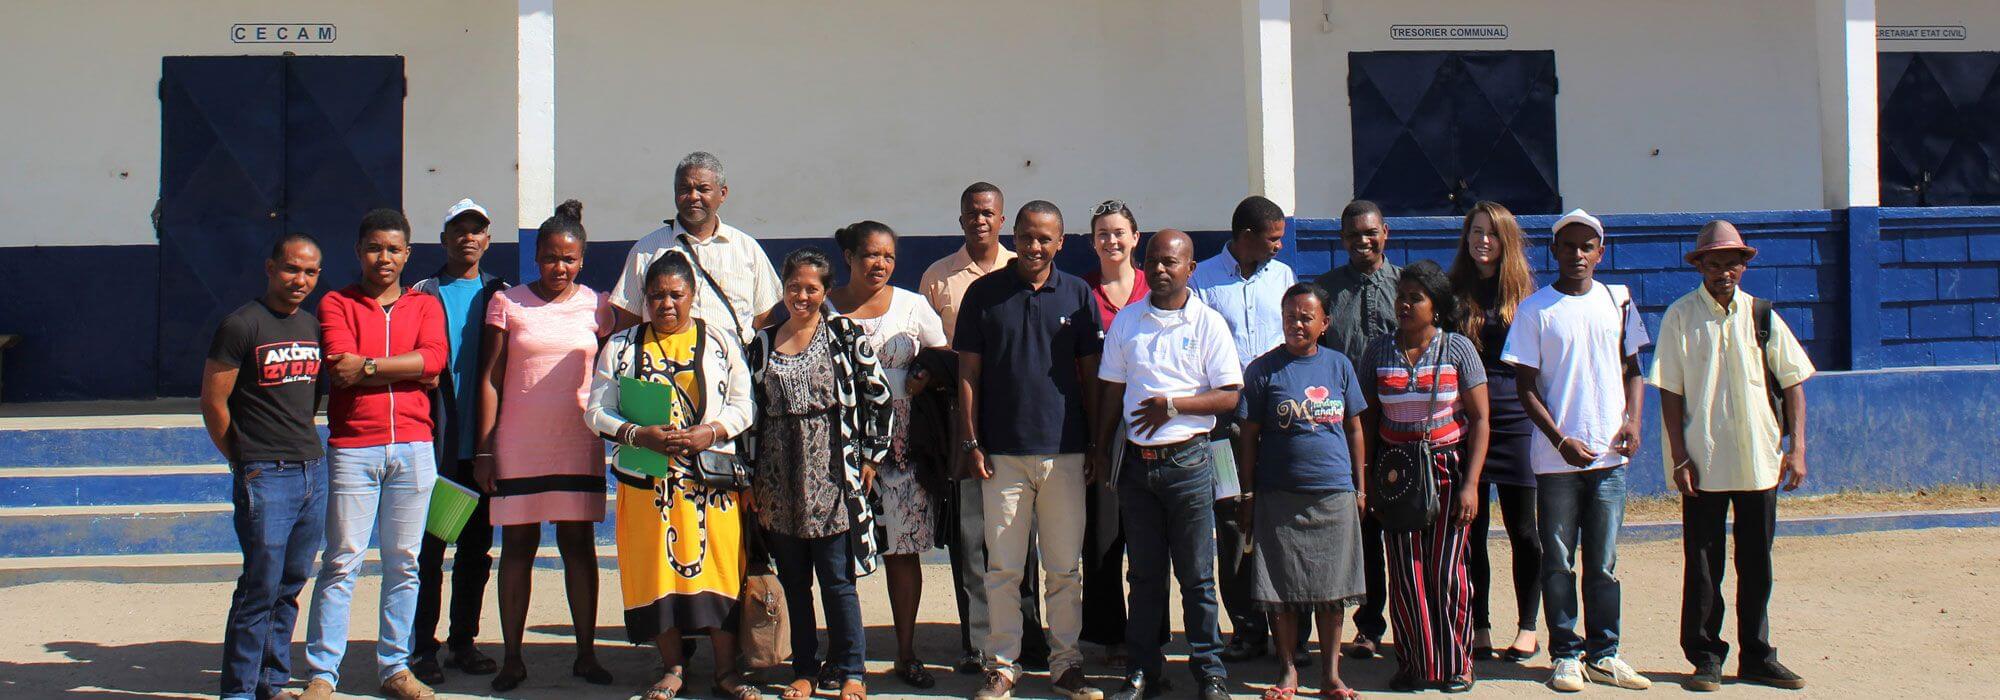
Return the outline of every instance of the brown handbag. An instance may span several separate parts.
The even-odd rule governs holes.
[[[741,614],[739,632],[739,666],[745,671],[774,667],[786,663],[790,656],[789,626],[783,599],[783,593],[777,577],[771,573],[746,576],[741,602]]]

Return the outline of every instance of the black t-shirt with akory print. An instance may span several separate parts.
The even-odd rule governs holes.
[[[314,425],[318,380],[321,370],[320,325],[314,316],[301,309],[282,316],[259,301],[251,301],[224,318],[211,344],[207,359],[239,369],[228,403],[231,416],[231,439],[237,462],[311,460],[322,456],[321,438]]]

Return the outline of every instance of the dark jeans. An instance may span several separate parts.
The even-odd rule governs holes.
[[[325,461],[251,462],[232,465],[233,522],[245,562],[233,593],[224,640],[220,690],[222,698],[269,698],[290,681],[291,644],[299,610],[297,598],[312,570],[312,565],[324,540],[328,475]]]
[[[817,624],[812,595],[816,573],[820,589],[821,605],[826,609],[829,645],[826,663],[844,672],[848,678],[860,678],[864,672],[865,640],[848,536],[844,533],[818,538],[800,538],[765,530],[765,540],[777,562],[779,579],[785,595],[793,656],[791,666],[798,677],[815,677],[822,663],[818,658]]]
[[[1590,662],[1618,654],[1623,589],[1615,574],[1617,537],[1623,521],[1626,495],[1625,466],[1576,472],[1538,475],[1538,528],[1543,550],[1541,567],[1545,612],[1550,625],[1550,659],[1583,659]],[[1581,558],[1581,616],[1578,608],[1577,561]],[[1580,616],[1586,627],[1582,636],[1576,631]]]
[[[1366,595],[1362,604],[1356,607],[1353,617],[1357,633],[1379,640],[1387,634],[1388,624],[1385,614],[1388,598],[1387,564],[1384,547],[1384,532],[1378,521],[1371,515],[1362,515],[1361,522],[1363,564]],[[1322,640],[1322,644],[1338,642],[1336,640]]]
[[[1512,575],[1517,605],[1517,625],[1520,630],[1536,630],[1540,603],[1540,573],[1541,548],[1536,522],[1537,489],[1530,487],[1496,484],[1480,489],[1479,507],[1470,532],[1471,543],[1468,560],[1468,568],[1473,587],[1472,610],[1474,630],[1490,630],[1489,601],[1491,570],[1488,552],[1492,495],[1497,489],[1505,531],[1510,543]]]
[[[491,555],[494,533],[489,516],[489,498],[483,494],[455,545],[451,577],[451,603],[447,643],[454,647],[472,644],[478,633],[485,588],[490,576],[493,559]],[[454,545],[427,533],[423,539],[419,556],[419,593],[413,628],[414,654],[417,658],[430,658],[441,648],[436,633],[442,605],[443,563],[446,548]],[[459,460],[448,467],[440,465],[439,476],[476,489],[473,479],[473,464],[471,460]]]
[[[1775,532],[1776,489],[1740,492],[1698,492],[1694,497],[1683,497],[1683,513],[1685,568],[1680,641],[1687,659],[1697,665],[1707,662],[1722,663],[1730,648],[1721,638],[1725,609],[1721,586],[1724,574],[1725,520],[1732,506],[1735,510],[1734,526],[1738,632],[1742,646],[1738,664],[1748,666],[1776,660],[1776,651],[1769,643],[1768,604],[1773,588],[1772,551]]]
[[[1190,647],[1189,664],[1196,679],[1227,676],[1219,655],[1221,650],[1215,572],[1216,547],[1214,506],[1215,479],[1207,438],[1197,438],[1178,447],[1159,450],[1152,459],[1143,458],[1141,448],[1127,445],[1118,483],[1122,524],[1127,535],[1131,605],[1125,635],[1129,650],[1129,671],[1142,671],[1157,679],[1163,671],[1162,639],[1167,627],[1167,573],[1170,564],[1180,587],[1183,621]],[[1253,611],[1253,616],[1261,621],[1264,614]]]

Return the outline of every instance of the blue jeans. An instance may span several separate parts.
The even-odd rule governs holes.
[[[385,680],[406,668],[412,651],[412,624],[419,592],[417,553],[424,533],[430,496],[437,474],[430,442],[408,442],[361,448],[333,448],[326,526],[326,550],[315,587],[308,631],[307,660],[313,677],[338,685],[339,667],[346,648],[353,586],[371,535],[377,536],[382,572],[377,658],[380,680]]]
[[[226,700],[266,700],[290,681],[291,642],[299,608],[298,599],[323,536],[328,473],[323,459],[305,461],[254,461],[232,465],[233,523],[244,558],[243,572],[237,580],[225,630],[220,694]]]
[[[1162,639],[1166,636],[1169,564],[1180,586],[1183,620],[1190,647],[1189,664],[1196,679],[1228,675],[1219,657],[1221,647],[1216,575],[1215,500],[1215,479],[1208,439],[1199,437],[1179,446],[1153,451],[1127,445],[1118,480],[1120,517],[1127,539],[1130,606],[1125,635],[1129,656],[1128,671],[1143,671],[1149,678],[1160,679],[1163,669]]]
[[[819,672],[821,663],[817,656],[817,627],[812,597],[815,572],[820,586],[821,604],[826,609],[829,644],[828,656],[825,663],[844,672],[847,678],[859,679],[864,675],[865,639],[847,532],[809,540],[765,530],[766,543],[777,563],[777,574],[785,595],[793,656],[792,666],[796,676],[811,678]]]
[[[1541,566],[1545,613],[1550,629],[1551,659],[1580,658],[1591,661],[1618,655],[1622,587],[1615,574],[1617,537],[1624,517],[1626,495],[1625,466],[1568,473],[1538,475],[1538,527],[1543,551]],[[1585,636],[1580,638],[1576,630],[1578,621],[1576,561],[1580,551],[1582,559],[1582,599]]]

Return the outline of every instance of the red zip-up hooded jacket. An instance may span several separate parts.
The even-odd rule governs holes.
[[[328,358],[336,354],[357,354],[378,360],[414,351],[423,357],[424,376],[435,376],[446,367],[449,352],[443,310],[436,298],[407,289],[386,313],[375,299],[364,294],[356,284],[325,295],[318,310],[322,328],[322,351]],[[354,448],[433,440],[433,420],[428,392],[421,382],[409,380],[382,386],[334,387],[328,402],[329,444],[337,448]]]

